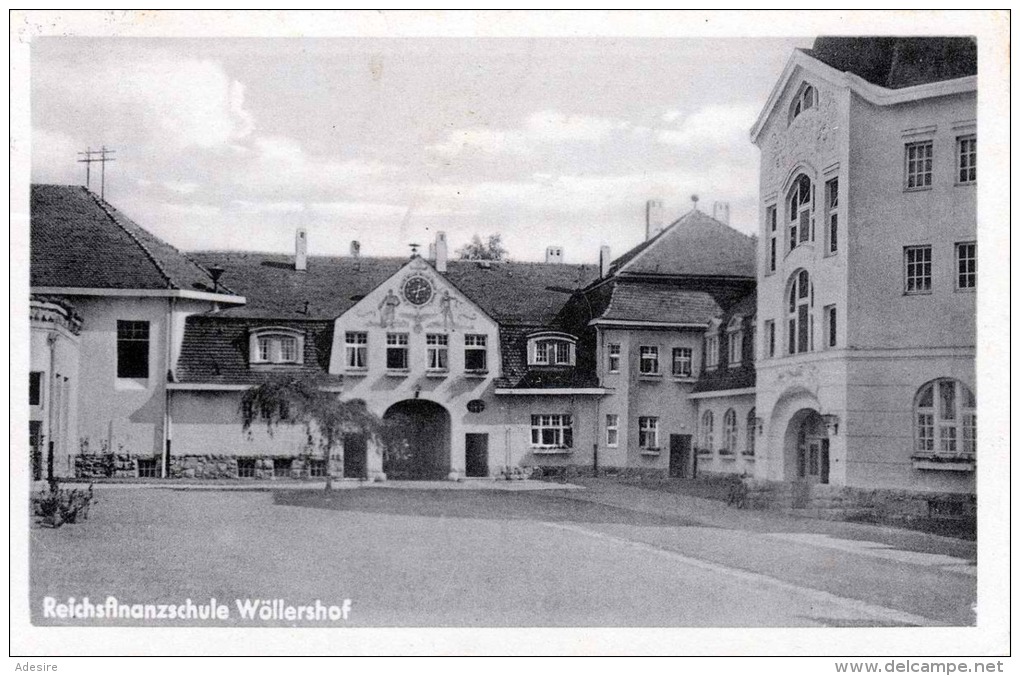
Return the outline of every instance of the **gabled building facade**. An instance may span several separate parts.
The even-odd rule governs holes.
[[[805,503],[825,485],[871,490],[973,494],[976,456],[975,339],[976,245],[976,46],[970,39],[898,39],[819,38],[812,49],[794,53],[751,133],[761,151],[756,408],[762,431],[755,476],[802,486],[798,502]]]

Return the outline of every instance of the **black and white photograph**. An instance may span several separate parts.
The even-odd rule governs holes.
[[[937,656],[957,656],[955,671],[1000,671],[1009,650],[1009,203],[1009,12],[508,12],[502,11],[14,11],[11,16],[11,655],[22,669],[44,670],[43,657],[193,655],[929,655],[932,661],[820,660],[815,671],[939,671]]]

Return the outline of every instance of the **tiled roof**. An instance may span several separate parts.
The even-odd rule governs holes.
[[[268,374],[291,373],[298,375],[325,375],[328,370],[333,330],[332,321],[289,321],[273,322],[272,325],[298,329],[304,332],[304,363],[300,365],[274,366],[263,369],[252,369],[249,365],[249,338],[251,329],[267,327],[267,322],[243,318],[233,318],[220,315],[194,315],[187,318],[181,352],[175,374],[178,383],[255,384],[262,381]]]
[[[212,281],[207,271],[174,247],[151,234],[84,187],[57,185],[33,185],[31,189],[30,282],[33,287],[71,287],[84,288],[212,290]]]
[[[706,324],[714,317],[721,313],[721,309],[712,295],[705,291],[686,290],[669,283],[659,283],[641,280],[629,280],[622,278],[615,282],[610,302],[601,315],[601,319],[625,321],[648,321],[672,323]]]
[[[755,278],[756,245],[754,239],[696,209],[689,212],[651,239],[638,245],[614,261],[610,273],[618,275],[686,276]]]
[[[975,39],[967,37],[818,37],[810,50],[802,50],[814,58],[840,71],[853,73],[873,84],[894,89],[958,78],[977,74],[977,45]]]
[[[755,370],[755,361],[754,317],[756,310],[756,293],[752,292],[740,299],[727,311],[718,315],[721,322],[720,328],[719,365],[715,370],[704,370],[694,388],[694,392],[706,392],[750,388],[755,386],[756,379]],[[727,327],[730,319],[735,316],[742,317],[743,341],[741,363],[731,368],[728,362]]]
[[[335,319],[396,272],[408,261],[404,258],[344,257],[309,257],[307,272],[294,271],[292,256],[287,255],[243,252],[194,252],[192,257],[207,266],[218,265],[226,269],[221,278],[223,283],[247,298],[247,305],[223,311],[222,315],[266,318]],[[544,325],[553,319],[570,296],[562,291],[553,291],[548,288],[577,289],[588,284],[597,274],[597,266],[514,262],[491,262],[487,266],[475,261],[450,260],[445,278],[500,323]]]

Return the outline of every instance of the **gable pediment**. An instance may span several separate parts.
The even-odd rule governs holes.
[[[407,331],[471,332],[494,327],[496,322],[422,258],[415,257],[341,315],[336,321],[347,329],[381,329]]]

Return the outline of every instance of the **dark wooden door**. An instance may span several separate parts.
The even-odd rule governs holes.
[[[465,472],[467,477],[487,477],[489,474],[488,461],[488,434],[484,433],[467,433],[465,437]]]
[[[820,483],[825,484],[829,483],[830,466],[829,439],[823,439],[821,442],[821,465],[820,469],[821,473],[820,478]]]
[[[345,435],[343,441],[343,476],[346,478],[358,478],[363,479],[367,478],[367,444],[365,438],[360,435]]]
[[[669,476],[675,478],[690,478],[693,476],[691,435],[686,435],[670,434]]]

